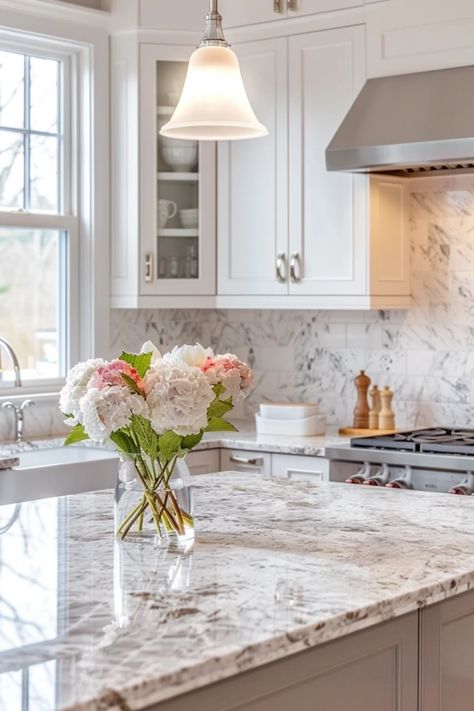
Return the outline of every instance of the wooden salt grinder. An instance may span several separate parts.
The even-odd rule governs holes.
[[[381,409],[379,415],[379,428],[385,430],[391,430],[395,429],[395,417],[392,408],[393,391],[387,386],[380,392],[381,402]]]
[[[381,402],[380,391],[377,385],[374,385],[370,390],[369,394],[371,398],[372,402],[372,406],[369,412],[369,429],[379,429],[379,415],[381,408]]]
[[[354,413],[353,427],[356,429],[367,429],[369,425],[369,408],[367,394],[371,382],[370,378],[366,375],[364,370],[361,370],[359,375],[354,380],[357,391],[357,401]]]

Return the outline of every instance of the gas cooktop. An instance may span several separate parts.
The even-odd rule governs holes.
[[[389,435],[377,435],[365,437],[359,437],[351,439],[351,446],[362,448],[392,450],[427,453],[474,455],[474,429],[452,428],[437,427],[433,428],[405,431]]]

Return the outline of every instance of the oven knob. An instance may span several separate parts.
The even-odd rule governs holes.
[[[472,472],[468,472],[465,479],[459,484],[454,486],[450,489],[448,493],[456,495],[465,495],[469,496],[474,494],[474,475]]]
[[[408,490],[413,490],[412,476],[412,472],[411,467],[407,466],[403,475],[387,483],[386,486],[388,488]]]
[[[389,479],[389,471],[388,466],[385,462],[376,472],[374,475],[364,480],[363,483],[364,485],[373,486],[385,486]]]
[[[361,469],[358,470],[356,474],[346,479],[346,483],[353,484],[357,484],[359,485],[364,483],[366,479],[370,478],[370,463],[366,462]]]

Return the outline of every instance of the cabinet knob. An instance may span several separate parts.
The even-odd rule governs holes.
[[[277,255],[276,266],[276,275],[277,281],[284,284],[287,280],[286,259],[286,253],[280,253]]]
[[[274,8],[274,12],[278,14],[283,14],[283,0],[274,0],[273,4]]]
[[[153,280],[153,253],[146,253],[145,258],[145,266],[144,279],[145,283],[151,283]]]
[[[293,283],[298,283],[302,280],[301,269],[301,264],[300,257],[299,253],[292,253],[290,261],[290,278]]]

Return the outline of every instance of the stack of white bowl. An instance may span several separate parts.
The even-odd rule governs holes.
[[[256,429],[258,434],[275,435],[307,436],[324,435],[326,428],[326,417],[320,413],[317,404],[301,403],[266,403],[260,405],[260,411],[255,415],[256,419]]]

